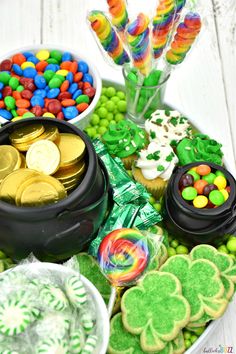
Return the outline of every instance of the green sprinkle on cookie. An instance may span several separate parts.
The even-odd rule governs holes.
[[[236,266],[235,266],[232,258],[225,254],[219,252],[213,247],[209,245],[198,245],[191,250],[190,256],[193,260],[200,259],[206,259],[212,262],[216,265],[219,270],[221,274],[221,280],[223,284],[225,289],[224,296],[227,300],[231,300],[234,293],[234,285],[236,282]]]
[[[142,350],[147,351],[156,351],[164,349],[166,342],[174,339],[182,328],[189,322],[190,314],[190,307],[186,299],[182,296],[181,285],[177,278],[171,274],[161,272],[153,271],[146,274],[142,280],[134,287],[126,291],[122,298],[121,306],[122,312],[122,318],[124,326],[130,333],[140,335],[140,342]]]
[[[221,316],[225,311],[228,302],[223,298],[224,292],[224,287],[221,280],[219,271],[215,264],[205,259],[193,260],[188,256],[184,255],[179,255],[169,258],[167,261],[159,270],[170,273],[176,276],[179,280],[182,286],[183,295],[190,304],[191,310],[190,322],[197,321],[206,313],[211,319],[215,319]]]

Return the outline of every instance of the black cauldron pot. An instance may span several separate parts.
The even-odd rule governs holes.
[[[176,167],[168,184],[163,203],[163,207],[164,225],[173,237],[179,239],[184,244],[188,246],[192,246],[203,243],[208,243],[216,246],[224,241],[228,234],[234,234],[236,231],[236,182],[233,176],[223,167],[212,163],[207,163],[212,169],[222,171],[225,175],[229,183],[231,190],[229,198],[224,204],[219,207],[210,209],[198,209],[185,202],[180,195],[179,190],[179,181],[183,174],[193,167],[206,163],[206,162],[190,163],[182,167]]]
[[[69,123],[55,119],[39,118],[31,118],[5,124],[0,130],[0,145],[10,143],[9,136],[13,129],[27,124],[42,123],[45,125],[50,124],[56,125],[60,132],[77,134],[83,139],[86,145],[86,150],[85,159],[87,163],[87,169],[84,177],[80,185],[66,198],[57,203],[41,207],[18,207],[0,200],[0,248],[15,260],[19,260],[27,256],[32,253],[41,260],[54,261],[58,261],[63,260],[81,251],[94,238],[106,215],[109,201],[109,178],[105,166],[96,154],[90,139],[80,130]]]

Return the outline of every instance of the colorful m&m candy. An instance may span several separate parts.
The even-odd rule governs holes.
[[[74,59],[71,53],[57,50],[48,50],[44,49],[37,52],[28,52],[18,53],[0,63],[0,117],[9,120],[16,120],[36,116],[41,116],[69,120],[75,118],[88,108],[94,97],[96,92],[94,85],[94,80],[92,76],[89,72],[89,65],[84,61],[78,61]]]
[[[230,187],[227,179],[224,174],[221,170],[215,170],[211,168],[208,164],[199,164],[199,165],[191,169],[180,178],[179,183],[179,188],[182,198],[192,206],[198,209],[209,208],[214,208],[218,207],[222,205],[226,202],[229,197],[230,191]]]

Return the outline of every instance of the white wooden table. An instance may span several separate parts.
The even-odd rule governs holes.
[[[235,157],[236,153],[236,100],[234,87],[236,80],[236,0],[199,0],[200,6],[204,15],[204,28],[195,49],[191,52],[188,59],[173,73],[168,85],[166,95],[166,102],[177,108],[189,117],[197,127],[219,141],[224,145],[224,153],[232,172],[235,173],[236,169]],[[33,44],[47,43],[64,45],[87,56],[96,63],[102,77],[122,82],[122,76],[120,71],[116,71],[105,62],[95,43],[86,23],[86,13],[92,9],[106,9],[106,0],[0,0],[0,55],[15,48]],[[202,349],[214,350],[220,346],[233,346],[236,354],[236,298],[222,320],[221,324]],[[130,0],[131,13],[140,10],[149,11],[157,1]]]

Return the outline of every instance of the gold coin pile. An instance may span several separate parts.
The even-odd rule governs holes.
[[[67,196],[67,192],[72,190],[78,186],[83,177],[86,167],[85,162],[83,158],[85,154],[85,143],[80,137],[74,134],[66,133],[60,133],[57,127],[53,125],[46,125],[38,124],[25,125],[16,129],[9,135],[9,139],[12,145],[0,145],[0,199],[12,204],[19,206],[40,206],[55,203]]]

